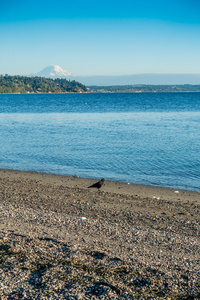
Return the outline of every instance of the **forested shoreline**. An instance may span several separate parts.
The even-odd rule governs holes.
[[[161,93],[186,92],[200,92],[200,85],[192,85],[188,84],[178,85],[149,85],[142,84],[138,85],[123,85],[103,86],[89,86],[90,92],[97,93],[152,93],[156,92]]]
[[[192,85],[188,84],[180,85],[124,85],[102,86],[91,86],[87,87],[83,84],[77,81],[73,80],[68,80],[64,78],[58,78],[54,79],[36,76],[32,77],[16,75],[15,76],[7,75],[0,75],[0,94],[4,94],[37,93],[83,93],[87,92],[96,93],[137,93],[168,92],[200,92],[200,85]]]
[[[68,93],[72,92],[74,93],[87,92],[87,90],[86,86],[74,80],[71,81],[66,79],[48,79],[44,77],[37,77],[17,76],[4,75],[6,76],[1,75],[0,78],[0,94],[19,93]]]

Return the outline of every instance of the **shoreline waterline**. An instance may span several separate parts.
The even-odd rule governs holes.
[[[148,198],[161,200],[174,201],[183,201],[196,202],[200,204],[200,192],[196,191],[180,189],[171,188],[167,187],[155,186],[132,183],[128,183],[119,181],[106,180],[104,185],[100,190],[106,193],[120,194],[143,198]],[[63,175],[48,173],[32,171],[15,170],[11,169],[6,169],[0,168],[0,178],[18,179],[23,178],[21,179],[35,180],[39,183],[60,185],[65,186],[69,188],[74,188],[87,189],[89,185],[91,185],[102,178],[86,178],[67,175]]]
[[[116,94],[58,95],[33,95],[32,97],[24,95],[9,95],[1,98],[1,168],[24,170],[31,170],[66,175],[80,176],[86,178],[100,178],[105,177],[106,179],[155,186],[195,191],[199,191],[199,150],[200,144],[199,137],[200,99],[198,95],[190,93],[182,95],[162,94]]]

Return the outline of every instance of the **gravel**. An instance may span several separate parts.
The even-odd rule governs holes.
[[[200,204],[195,201],[172,201],[154,197],[144,198],[139,196],[93,190],[79,187],[69,187],[63,184],[56,184],[25,178],[17,178],[1,177],[0,182],[0,293],[0,299],[168,299],[200,299],[200,264],[199,245]]]

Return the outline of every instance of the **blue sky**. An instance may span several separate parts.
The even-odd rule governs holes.
[[[117,75],[151,73],[200,73],[200,0],[187,0],[150,1],[146,0],[116,1],[92,1],[88,0],[84,1],[61,0],[53,1],[32,0],[14,1],[10,0],[0,4],[0,74],[28,74],[38,72],[45,67],[52,64],[56,64],[76,75]]]

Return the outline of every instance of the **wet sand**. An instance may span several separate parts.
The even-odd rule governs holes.
[[[101,191],[112,193],[117,193],[125,195],[136,196],[143,198],[160,198],[171,201],[192,202],[196,202],[200,205],[200,187],[198,192],[185,190],[173,189],[155,186],[141,185],[140,184],[126,183],[114,181],[106,181],[105,185],[102,187]],[[46,184],[65,185],[70,188],[85,188],[101,179],[92,179],[69,176],[33,172],[29,171],[20,171],[14,170],[0,169],[0,177],[3,178],[9,177],[11,179],[17,179],[21,178],[23,180],[35,180],[42,183]]]
[[[0,243],[1,277],[0,296],[4,299],[36,299],[169,299],[200,299],[200,286],[199,279],[200,259],[199,252],[200,196],[199,192],[188,191],[107,181],[100,190],[86,188],[99,180],[32,172],[28,172],[0,169]]]

